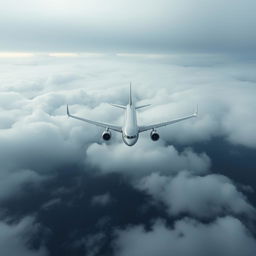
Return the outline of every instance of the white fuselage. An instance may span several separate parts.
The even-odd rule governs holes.
[[[131,146],[135,144],[137,142],[139,134],[139,128],[137,124],[136,110],[133,104],[128,104],[126,107],[125,116],[124,125],[122,128],[122,136],[123,140],[126,145]]]

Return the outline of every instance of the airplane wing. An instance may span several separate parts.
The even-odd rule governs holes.
[[[67,115],[72,118],[80,120],[94,125],[101,127],[119,132],[122,132],[122,128],[121,126],[117,126],[105,123],[94,121],[87,119],[75,116],[71,114],[70,115],[69,109],[67,104]]]
[[[198,113],[198,107],[197,110],[191,115],[184,117],[180,118],[165,122],[155,124],[146,126],[140,126],[139,128],[139,132],[143,132],[149,130],[154,129],[165,126],[172,124],[188,119],[195,117],[197,117]]]

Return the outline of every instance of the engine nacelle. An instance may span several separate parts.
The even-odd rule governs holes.
[[[150,134],[151,139],[154,141],[160,140],[159,139],[160,137],[158,133],[154,130],[152,130]]]
[[[107,141],[111,139],[111,132],[108,130],[107,130],[103,132],[102,135],[103,140]]]

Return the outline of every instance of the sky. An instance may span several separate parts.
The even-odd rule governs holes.
[[[207,0],[189,0],[189,7],[187,0],[143,0],[139,1],[111,0],[107,1],[99,0],[57,0],[51,1],[35,0],[23,0],[19,6],[15,0],[1,2],[0,19],[1,37],[0,42],[2,51],[34,51],[38,52],[57,51],[71,51],[86,52],[91,51],[112,52],[116,53],[118,51],[155,53],[200,52],[227,53],[241,55],[255,55],[256,37],[254,31],[256,23],[254,16],[256,9],[255,0],[219,0],[215,1]]]
[[[249,0],[199,1],[153,1],[82,1],[39,1],[24,0],[19,7],[14,0],[2,3],[0,13],[0,200],[0,254],[4,256],[28,255],[35,256],[103,256],[171,255],[200,255],[250,256],[256,253],[255,223],[256,199],[255,193],[256,185],[256,134],[255,110],[256,106],[255,43],[255,2]],[[66,117],[66,104],[70,104],[70,113],[93,120],[122,125],[123,121],[123,110],[112,107],[109,103],[128,104],[129,82],[132,82],[134,99],[139,104],[153,104],[138,111],[138,124],[145,125],[168,120],[193,113],[195,106],[199,104],[199,117],[159,129],[160,141],[152,142],[149,132],[141,133],[136,145],[130,148],[124,144],[119,133],[113,133],[110,141],[106,143],[101,138],[103,129]]]

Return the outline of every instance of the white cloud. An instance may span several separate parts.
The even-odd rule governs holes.
[[[256,148],[254,111],[255,107],[255,64],[239,63],[222,56],[196,55],[176,55],[163,58],[145,57],[138,56],[124,57],[70,58],[66,59],[41,56],[16,60],[0,60],[0,118],[1,122],[0,139],[0,179],[0,191],[4,199],[19,193],[26,182],[40,182],[42,172],[49,177],[56,169],[74,164],[83,165],[90,170],[88,164],[98,167],[103,174],[115,172],[136,177],[135,182],[142,178],[139,187],[165,204],[172,216],[185,212],[203,218],[226,214],[251,216],[254,211],[252,207],[229,179],[219,175],[196,176],[209,172],[210,160],[206,154],[193,152],[193,142],[205,142],[220,135],[230,142],[253,148]],[[248,234],[242,223],[232,217],[220,218],[212,224],[206,225],[188,220],[177,221],[174,229],[166,228],[163,224],[155,223],[151,231],[145,231],[140,227],[136,227],[120,232],[118,242],[120,255],[146,255],[168,255],[171,250],[176,255],[201,255],[198,250],[202,251],[202,255],[241,255],[253,255],[255,251],[255,242]],[[109,107],[106,102],[126,104],[128,95],[128,84],[132,79],[135,98],[141,103],[153,103],[152,107],[139,111],[139,124],[149,124],[191,113],[198,102],[199,106],[199,118],[158,130],[162,139],[156,143],[150,140],[149,133],[141,134],[138,143],[133,147],[128,147],[122,143],[120,134],[115,134],[113,139],[106,145],[101,140],[102,129],[66,117],[66,103],[70,104],[72,113],[99,121],[121,124],[123,111]],[[3,229],[12,230],[9,241],[3,239],[6,250],[15,255],[7,242],[15,240],[14,235],[19,233],[16,227],[1,223]],[[174,142],[192,146],[181,151],[170,145]],[[57,196],[46,203],[45,208],[60,202]],[[97,202],[108,202],[108,195],[99,195]],[[13,246],[26,250],[18,239]]]
[[[192,147],[180,152],[172,146],[166,146],[164,142],[191,145],[195,142],[203,142],[218,136],[222,136],[231,142],[250,147],[256,147],[254,128],[256,124],[253,118],[255,106],[254,96],[255,92],[254,80],[256,80],[254,64],[238,62],[223,56],[201,55],[172,55],[165,58],[145,58],[140,56],[124,57],[97,57],[64,59],[45,57],[36,57],[30,60],[10,60],[7,64],[1,60],[0,117],[0,144],[5,146],[0,148],[3,179],[9,184],[16,184],[7,174],[7,170],[33,170],[37,172],[47,172],[69,164],[90,164],[100,168],[103,173],[117,172],[140,177],[155,172],[163,174],[171,174],[186,170],[199,174],[210,170],[210,158],[205,154],[195,153]],[[132,79],[134,96],[140,103],[153,103],[152,107],[142,110],[138,114],[138,124],[149,124],[191,113],[198,102],[199,106],[199,118],[157,130],[162,138],[157,144],[151,141],[148,133],[141,134],[137,145],[131,148],[121,143],[121,136],[117,133],[108,145],[100,144],[102,129],[66,117],[66,103],[70,104],[72,113],[99,121],[121,124],[123,111],[110,107],[107,102],[126,104],[128,96],[128,84]],[[228,198],[233,198],[236,194],[242,209],[247,208],[242,198],[230,181],[226,186],[235,192],[227,195],[226,199],[220,202],[222,206],[228,204],[236,213],[235,205],[228,202]],[[30,174],[26,171],[20,183],[30,179]],[[176,203],[177,213],[186,209]],[[220,190],[223,184],[214,178]],[[204,205],[204,201],[198,201],[199,208]],[[216,205],[217,213],[220,206]]]
[[[25,126],[16,124],[10,129],[2,130],[0,134],[0,143],[6,146],[1,148],[0,152],[1,152],[0,156],[1,164],[3,169],[31,169],[42,172],[52,170],[58,167],[62,166],[66,163],[75,163],[79,158],[79,148],[63,138],[58,128],[51,123],[42,121],[40,122],[36,122],[26,123]]]
[[[140,56],[128,58],[122,57],[73,58],[68,61],[37,56],[31,60],[21,61],[14,59],[7,64],[1,61],[1,82],[0,105],[2,110],[0,116],[1,124],[0,140],[7,148],[2,148],[1,159],[3,165],[14,166],[23,169],[34,169],[35,165],[50,169],[68,162],[83,162],[84,151],[88,146],[87,155],[87,162],[94,164],[108,172],[115,171],[124,171],[130,168],[140,175],[143,169],[146,173],[154,171],[174,172],[178,170],[189,169],[200,172],[206,171],[209,167],[209,160],[205,155],[195,154],[191,149],[180,153],[172,146],[167,147],[161,142],[155,143],[151,142],[148,133],[141,134],[137,146],[130,148],[116,142],[121,142],[121,134],[114,134],[114,138],[108,146],[91,143],[96,142],[101,142],[102,129],[74,120],[66,118],[66,106],[69,102],[72,113],[99,121],[121,124],[123,120],[122,111],[108,106],[106,102],[126,104],[128,95],[128,85],[131,78],[134,82],[133,87],[134,97],[139,100],[138,104],[151,102],[153,106],[138,113],[138,124],[148,124],[178,117],[192,112],[197,103],[199,104],[199,118],[159,129],[160,137],[165,141],[185,144],[206,141],[217,136],[222,136],[231,142],[251,147],[256,147],[254,127],[256,123],[253,118],[255,106],[253,96],[255,92],[254,84],[250,81],[256,78],[254,74],[254,65],[235,62],[220,55],[171,55],[163,60],[144,58]],[[101,155],[102,161],[98,161],[97,154]]]
[[[148,173],[159,171],[166,173],[174,173],[183,170],[189,170],[193,172],[200,173],[207,172],[210,166],[210,158],[205,154],[196,154],[191,149],[187,149],[180,153],[172,146],[167,147],[161,142],[156,143],[152,142],[150,138],[145,139],[140,138],[140,141],[134,146],[130,148],[121,143],[117,144],[116,143],[108,145],[104,144],[93,144],[88,147],[86,157],[87,155],[87,163],[99,167],[102,171],[107,173],[114,172],[118,172],[128,174],[126,175],[142,176]]]
[[[161,221],[157,221],[153,224],[151,229],[147,231],[141,226],[133,226],[117,232],[117,238],[115,242],[115,255],[124,256],[136,256],[143,255],[154,256],[152,255],[166,256],[170,254],[184,256],[202,256],[207,255],[212,256],[217,255],[224,256],[250,256],[256,254],[256,242],[252,236],[242,223],[239,220],[232,217],[223,217],[218,219],[214,222],[209,224],[205,224],[189,219],[184,219],[176,221],[173,228],[169,228]]]
[[[158,201],[160,201],[166,204],[169,214],[173,216],[184,213],[188,213],[193,216],[202,217],[213,217],[217,215],[228,214],[242,214],[247,215],[250,217],[254,216],[255,210],[248,202],[243,194],[237,190],[231,180],[224,176],[215,174],[211,174],[204,176],[194,176],[187,172],[181,172],[174,177],[159,175],[158,173],[154,173],[146,177],[142,178],[137,187],[145,191],[151,195]]]

